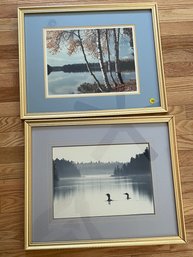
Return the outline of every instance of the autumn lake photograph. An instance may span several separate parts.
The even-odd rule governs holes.
[[[111,26],[107,27],[83,28],[62,28],[44,29],[45,69],[45,79],[46,97],[64,97],[83,96],[107,94],[134,94],[139,93],[139,87],[137,67],[137,60],[135,42],[135,31],[133,26],[124,26],[114,27]]]
[[[104,145],[75,146],[57,147],[53,147],[52,151],[53,153],[53,219],[64,218],[74,218],[95,217],[106,216],[129,215],[154,214],[154,206],[152,176],[150,152],[149,144],[144,143],[140,144],[126,144]]]

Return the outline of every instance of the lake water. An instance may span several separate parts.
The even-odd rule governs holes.
[[[123,215],[146,214],[154,214],[153,192],[151,176],[148,175],[144,176],[140,175],[136,176],[132,176],[128,178],[124,177],[113,177],[106,174],[104,175],[91,175],[82,176],[79,178],[67,178],[56,182],[54,190],[54,218],[84,217],[105,216]],[[107,201],[106,193],[109,193],[112,201]],[[131,199],[127,200],[127,196],[123,193],[128,193]]]
[[[48,89],[49,95],[71,94],[75,94],[79,93],[77,90],[78,87],[85,82],[90,83],[92,83],[91,84],[95,82],[93,78],[88,72],[74,73],[65,73],[61,71],[59,72],[52,72],[48,77]],[[124,81],[126,81],[136,79],[135,74],[135,72],[122,72],[122,76]],[[94,74],[100,82],[103,82],[102,73],[100,72],[95,72]],[[112,82],[109,75],[109,80],[111,84]],[[115,77],[115,73],[113,76]]]

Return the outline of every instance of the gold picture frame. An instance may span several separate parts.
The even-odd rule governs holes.
[[[167,104],[160,36],[157,5],[153,3],[120,3],[118,4],[99,4],[86,6],[76,5],[37,7],[20,7],[18,11],[19,45],[20,87],[20,115],[22,119],[61,118],[109,116],[114,116],[128,114],[142,114],[167,112]],[[104,39],[101,51],[104,62],[100,61],[96,51],[90,48],[88,41],[91,37],[85,35],[90,28],[94,39],[98,30],[104,34],[104,29],[109,30],[108,34],[111,43]],[[71,34],[76,30],[84,34],[80,40],[71,40],[71,46],[67,48],[68,53],[61,49],[63,43],[69,44],[63,36],[59,49],[53,48],[53,40],[56,47],[56,36],[54,32],[63,33],[70,30]],[[112,53],[111,59],[107,60],[107,49],[109,44],[111,52],[116,40],[113,44],[113,30],[130,35],[122,39],[119,48],[119,69],[115,62],[117,55]],[[124,77],[119,83],[115,81],[116,73],[120,76],[121,70]],[[82,41],[88,39],[84,46],[87,52],[80,50]],[[84,53],[84,61],[77,64],[77,60]],[[142,39],[142,31],[146,31],[146,37]],[[133,26],[132,35],[128,28]],[[49,39],[45,32],[50,30]],[[111,88],[107,90],[105,82]],[[130,54],[125,55],[125,51],[130,51]],[[61,60],[67,59],[65,64]],[[120,67],[125,64],[125,69]],[[102,76],[107,77],[102,81]],[[51,67],[47,60],[51,62]],[[57,53],[62,52],[61,56]],[[36,22],[36,26],[32,25]]]
[[[186,243],[186,238],[178,161],[176,143],[174,116],[153,116],[141,117],[135,117],[99,118],[36,120],[25,121],[25,250],[46,249],[57,249],[99,247],[132,246],[143,245],[171,244]],[[79,181],[85,181],[85,174],[80,178],[71,178],[73,182],[79,189],[78,194],[81,195],[81,187],[84,193],[80,203],[76,198],[76,193],[70,190],[71,200],[66,203],[63,198],[62,210],[66,210],[75,203],[75,209],[70,209],[70,213],[80,213],[76,218],[69,217],[55,218],[53,212],[54,207],[59,210],[55,202],[55,196],[58,200],[54,190],[59,190],[59,199],[69,193],[65,183],[55,188],[55,169],[53,165],[53,148],[72,147],[72,151],[77,147],[85,147],[87,153],[87,146],[110,146],[108,156],[112,153],[111,145],[124,147],[130,144],[148,144],[150,152],[148,159],[151,163],[152,193],[148,194],[142,186],[148,178],[138,174],[141,180],[140,185],[142,192],[142,203],[139,197],[140,189],[131,186],[132,182],[126,182],[132,197],[122,199],[124,191],[120,185],[122,179],[127,180],[126,175],[117,177],[108,173],[108,181],[102,184],[104,178],[101,174],[96,176],[100,179],[100,191],[97,187],[97,195],[102,195],[101,201],[95,203],[101,211],[99,216],[93,214],[89,217],[82,213],[81,206],[86,206],[87,210],[91,210],[93,206],[85,196],[95,195],[92,187],[92,194],[88,186],[92,173],[89,173],[89,180],[85,184]],[[89,148],[89,163],[96,163],[101,167],[102,162],[98,161],[105,155],[105,150]],[[129,213],[131,206],[142,205],[141,209],[145,208],[145,195],[147,195],[147,201],[153,204],[154,211],[140,214],[139,210],[133,214],[126,215],[125,211]],[[121,215],[117,215],[113,206],[124,202],[130,205]],[[114,196],[117,189],[121,199],[116,198],[110,202],[110,196],[106,199],[105,193],[109,190]],[[133,152],[133,157],[129,160],[140,159],[140,155],[138,150]],[[111,215],[103,216],[106,208],[112,208]],[[73,152],[73,156],[82,156],[82,163],[86,162],[80,150],[78,155]],[[114,157],[114,162],[119,160],[119,152]],[[116,182],[111,189],[109,179]],[[69,184],[69,177],[61,181]],[[112,164],[111,157],[107,161]],[[81,163],[77,160],[76,165]]]

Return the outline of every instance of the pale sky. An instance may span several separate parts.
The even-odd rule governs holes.
[[[99,161],[104,162],[113,162],[117,161],[122,162],[127,162],[129,161],[131,157],[135,157],[136,154],[143,153],[148,146],[147,142],[143,144],[133,144],[111,145],[105,145],[83,146],[76,146],[70,147],[72,146],[62,147],[54,147],[53,150],[53,159],[55,160],[56,158],[60,159],[64,158],[66,160],[77,162],[95,162]]]

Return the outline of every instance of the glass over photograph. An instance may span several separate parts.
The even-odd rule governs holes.
[[[58,147],[53,147],[53,218],[66,218],[89,217],[105,216],[126,215],[154,214],[154,203],[151,166],[150,147],[148,143],[130,144],[106,145],[74,146]]]
[[[139,93],[139,87],[137,67],[137,62],[135,42],[135,33],[134,26],[122,26],[116,27],[108,26],[110,27],[80,28],[60,28],[44,29],[45,68],[45,77],[46,97],[70,97],[83,95],[84,96],[96,94],[115,94],[119,93],[126,94],[134,94]]]

